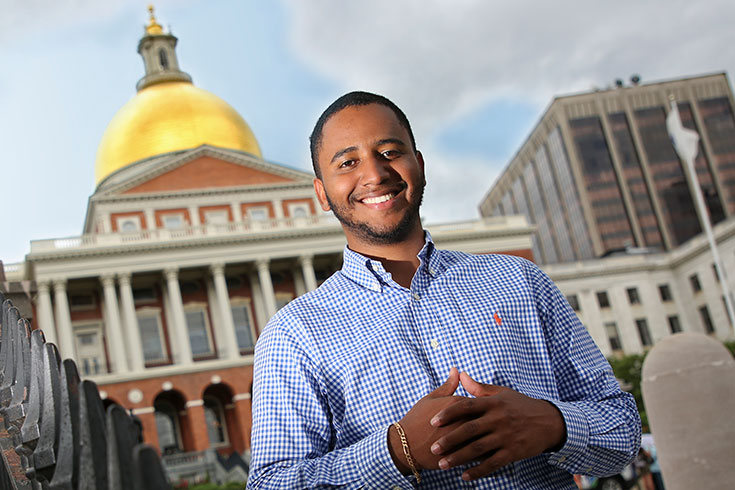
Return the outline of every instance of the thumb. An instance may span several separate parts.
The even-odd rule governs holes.
[[[459,385],[459,373],[457,367],[452,367],[450,371],[449,375],[447,379],[444,383],[429,394],[428,397],[435,398],[447,396],[452,396],[458,387]]]
[[[497,385],[487,384],[480,383],[471,378],[469,374],[463,371],[459,376],[462,385],[468,393],[476,397],[489,396],[497,394],[501,390]]]

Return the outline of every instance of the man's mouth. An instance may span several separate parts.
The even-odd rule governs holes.
[[[395,195],[394,193],[389,193],[380,196],[370,197],[362,199],[362,202],[368,204],[379,204],[388,201],[396,196]]]

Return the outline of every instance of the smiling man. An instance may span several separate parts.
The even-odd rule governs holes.
[[[619,472],[638,452],[641,425],[633,398],[621,391],[606,361],[556,287],[536,266],[520,258],[498,255],[477,256],[437,249],[421,225],[419,211],[425,185],[424,164],[405,114],[387,98],[363,92],[351,92],[330,105],[317,122],[311,137],[315,192],[324,211],[331,210],[340,221],[347,239],[342,268],[315,290],[289,303],[272,318],[256,345],[253,402],[252,462],[248,488],[387,488],[576,489],[571,473],[606,475]]]

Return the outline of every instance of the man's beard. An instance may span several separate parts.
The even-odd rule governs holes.
[[[366,241],[378,245],[396,244],[405,240],[413,229],[417,221],[419,221],[419,209],[422,201],[425,184],[417,188],[412,195],[410,208],[406,209],[401,221],[391,228],[381,229],[371,225],[370,223],[353,221],[348,215],[346,208],[331,201],[327,194],[326,197],[328,203],[336,218],[346,227]]]

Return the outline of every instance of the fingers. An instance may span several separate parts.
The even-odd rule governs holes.
[[[458,387],[459,385],[459,373],[457,367],[452,367],[450,371],[449,375],[446,381],[440,386],[429,394],[428,397],[432,398],[448,396],[452,396]]]
[[[438,466],[442,469],[446,469],[471,463],[484,460],[491,457],[497,451],[502,447],[502,439],[496,434],[490,433],[464,443],[456,447],[456,451],[450,452],[442,457],[438,462]],[[433,452],[439,443],[435,443],[431,448]],[[477,437],[476,432],[473,436]]]
[[[479,464],[470,468],[462,474],[462,479],[466,481],[475,480],[487,476],[513,461],[506,450],[499,450]]]
[[[476,397],[486,396],[490,396],[495,394],[499,391],[499,387],[491,384],[486,384],[480,383],[471,378],[469,374],[463,371],[459,376],[462,385],[468,393]]]
[[[454,403],[443,408],[430,420],[430,424],[435,427],[439,427],[450,424],[456,421],[466,419],[473,419],[483,414],[491,408],[492,400],[486,398],[461,398]]]
[[[473,457],[469,459],[463,459],[462,462],[467,462],[476,459],[493,450],[497,449],[497,445],[489,447],[488,444],[497,440],[498,436],[495,431],[494,427],[496,422],[490,417],[486,417],[472,418],[457,426],[457,428],[437,439],[431,446],[431,452],[437,455],[451,456],[450,463],[457,460],[457,458],[466,453],[470,454]],[[451,466],[456,466],[456,464],[451,464]]]

